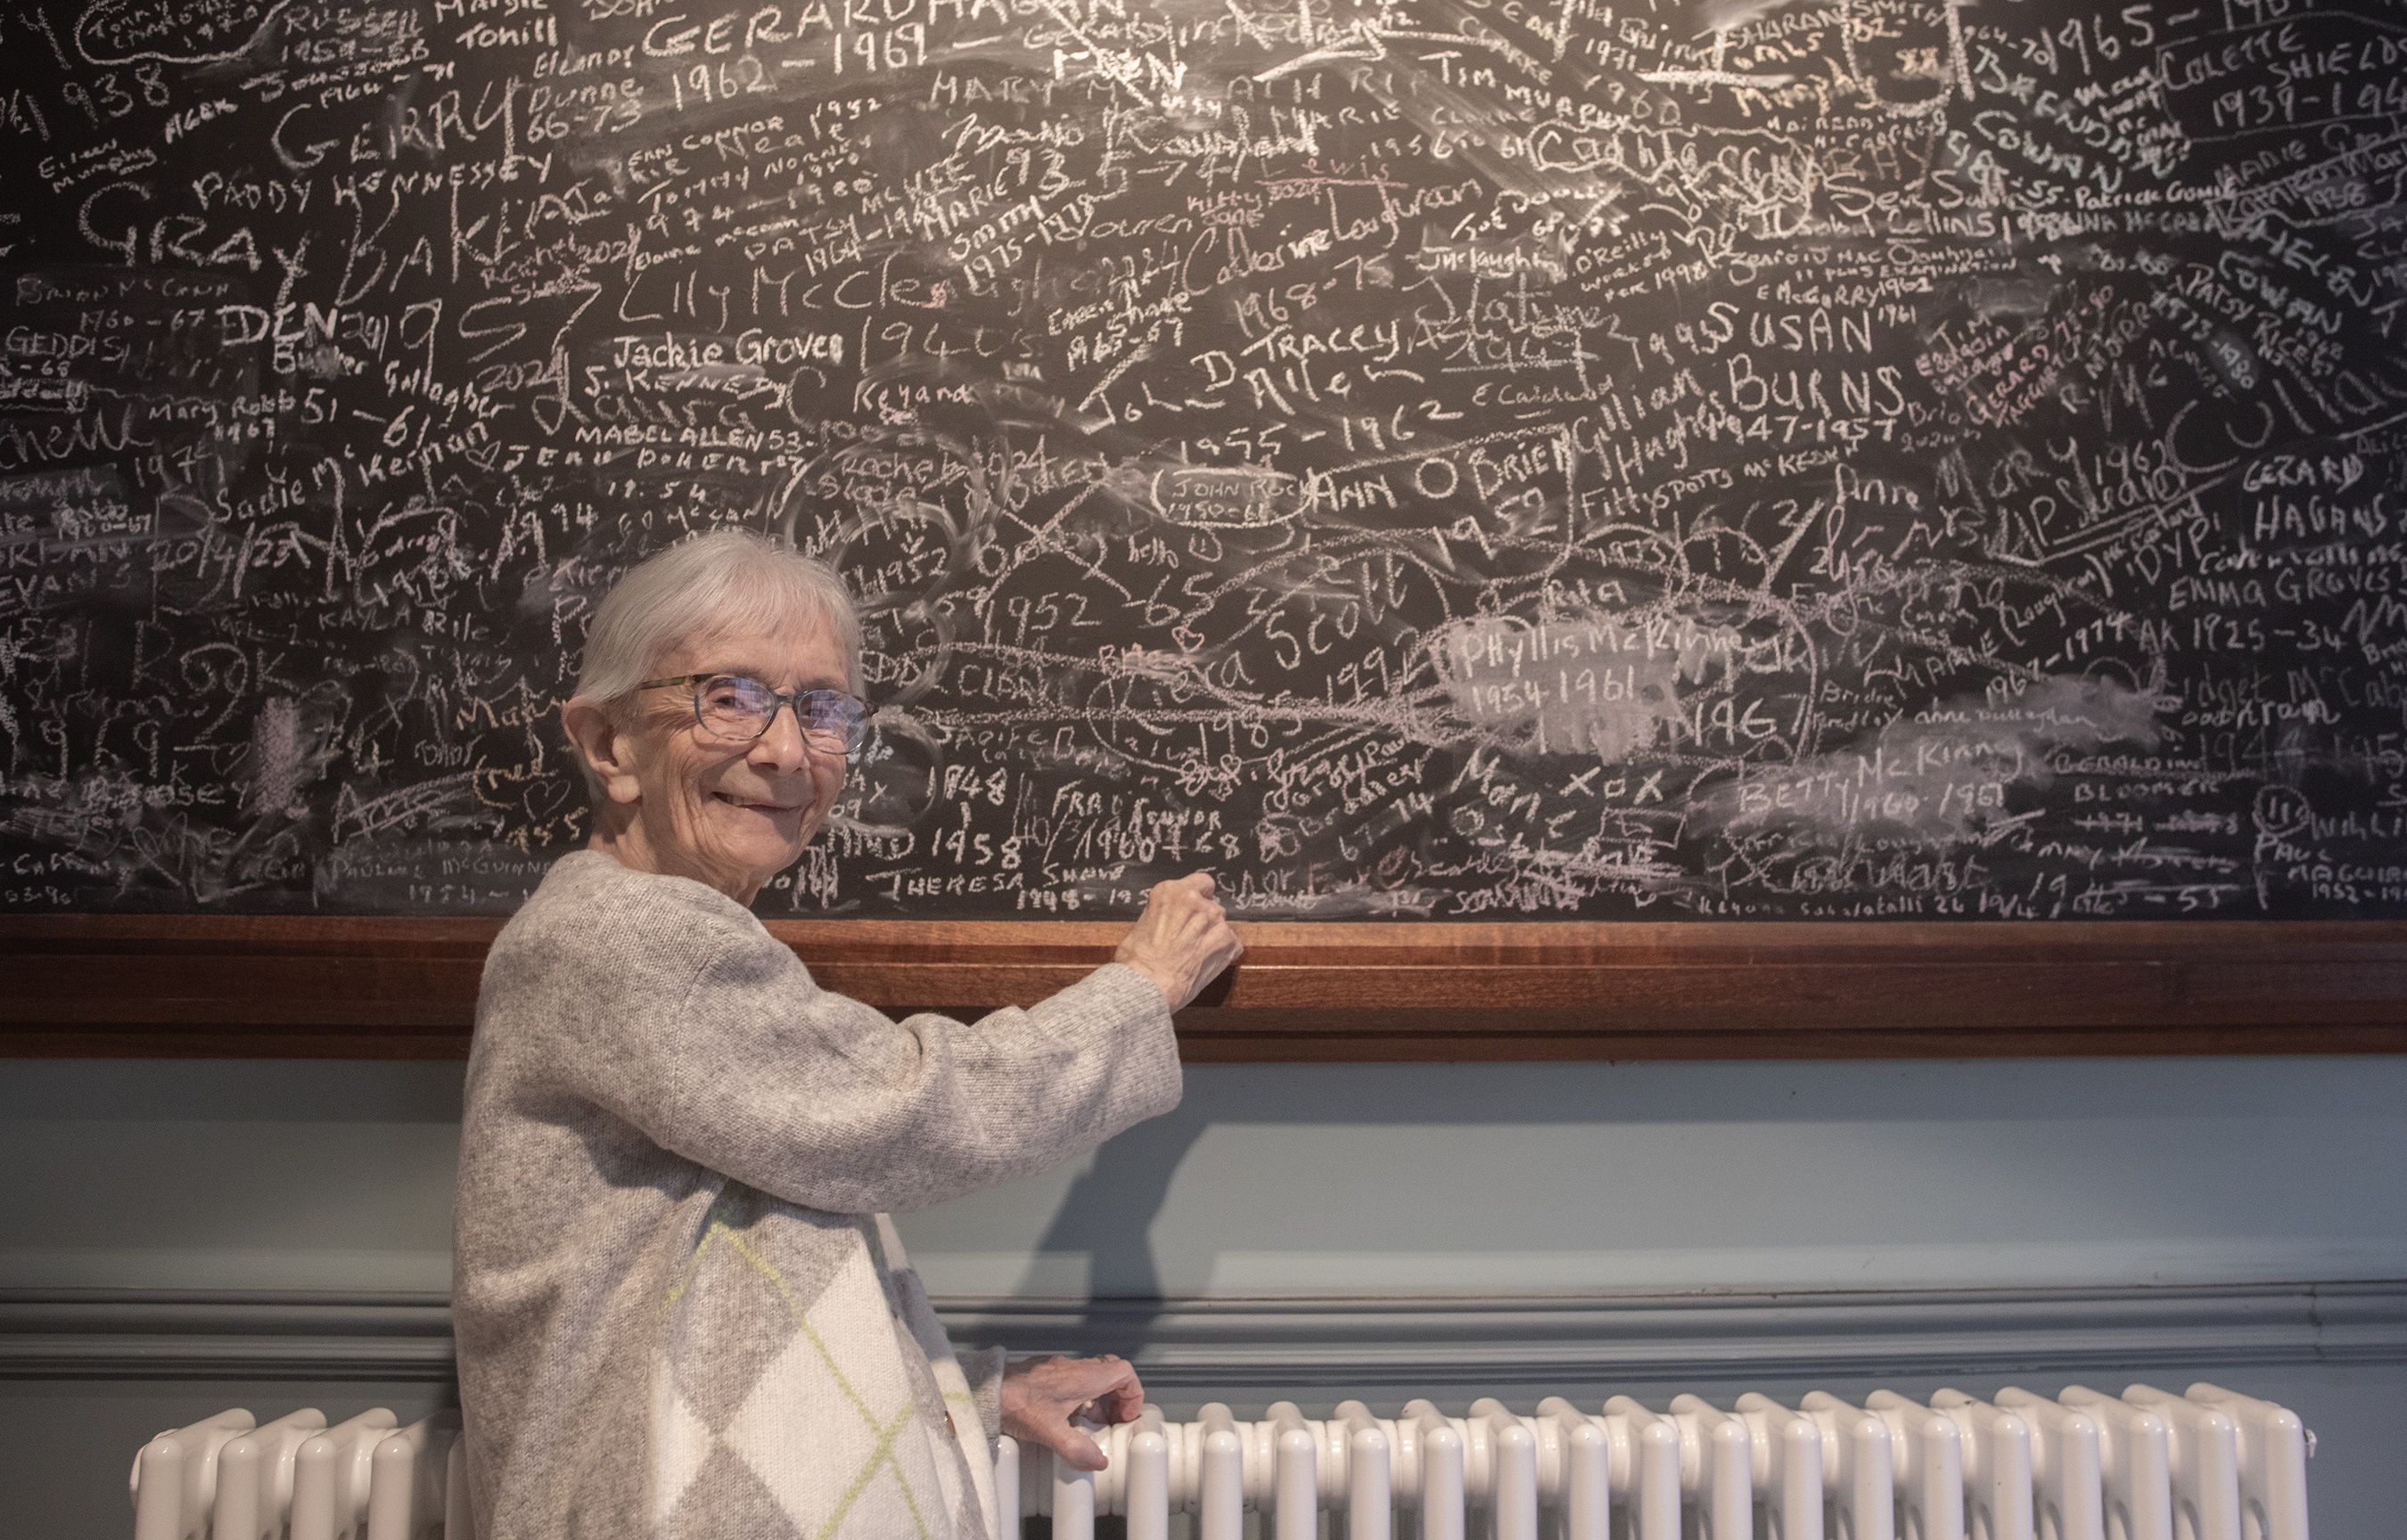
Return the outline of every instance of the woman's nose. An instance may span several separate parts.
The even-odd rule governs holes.
[[[807,747],[795,711],[781,706],[767,728],[754,743],[751,756],[755,763],[788,772],[801,769],[808,760]]]

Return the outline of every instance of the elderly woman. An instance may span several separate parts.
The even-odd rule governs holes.
[[[469,1072],[456,1218],[454,1318],[479,1532],[484,1537],[985,1537],[993,1532],[990,1440],[1004,1430],[1094,1470],[1104,1457],[1071,1419],[1083,1406],[1110,1420],[1134,1417],[1143,1390],[1120,1360],[1042,1359],[1005,1367],[1000,1349],[955,1355],[899,1249],[887,1211],[928,1206],[1066,1159],[1177,1103],[1181,1080],[1170,1016],[1240,951],[1204,874],[1160,885],[1111,964],[1033,1008],[1003,1010],[969,1024],[924,1014],[900,1022],[822,988],[746,907],[767,881],[796,861],[831,810],[863,732],[856,619],[842,583],[822,565],[751,535],[721,531],[660,553],[629,572],[596,612],[564,723],[594,798],[590,847],[563,857],[493,944],[485,970]]]

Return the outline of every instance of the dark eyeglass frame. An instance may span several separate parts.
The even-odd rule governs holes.
[[[691,690],[691,703],[696,724],[719,741],[728,742],[756,742],[773,726],[779,709],[791,708],[807,745],[825,747],[812,742],[814,732],[806,704],[815,698],[831,698],[850,702],[860,710],[845,736],[843,754],[847,757],[859,751],[866,740],[868,723],[880,708],[845,691],[822,686],[780,693],[754,677],[719,670],[639,682],[636,690],[684,686]],[[773,700],[770,712],[762,720],[760,729],[749,738],[731,737],[716,728],[704,717],[704,685],[713,680],[738,680],[756,686]]]

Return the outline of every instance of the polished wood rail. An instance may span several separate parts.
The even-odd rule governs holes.
[[[2050,1054],[2335,1053],[2407,1052],[2407,923],[2207,921],[2062,923],[1304,923],[1240,925],[1247,955],[1177,1020],[1190,1062],[1995,1056]],[[464,918],[50,915],[0,917],[0,1054],[450,1058],[465,1053],[481,962],[500,921]],[[769,927],[802,954],[822,984],[896,1011],[927,1007],[960,1013],[1037,1000],[1106,960],[1125,925],[1110,923],[784,921]]]

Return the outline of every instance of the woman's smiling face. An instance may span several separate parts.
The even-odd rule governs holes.
[[[679,686],[643,690],[628,707],[620,738],[625,773],[603,776],[611,801],[626,805],[632,817],[614,855],[639,869],[692,878],[748,904],[767,881],[797,861],[844,786],[845,757],[810,748],[792,710],[781,705],[766,733],[748,742],[728,742],[697,723],[690,688]],[[749,675],[783,692],[814,688],[850,689],[845,650],[824,627],[797,631],[719,633],[691,640],[660,659],[653,676],[719,673]]]

